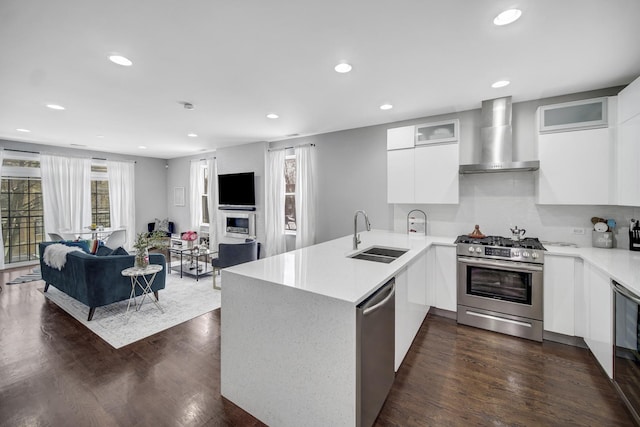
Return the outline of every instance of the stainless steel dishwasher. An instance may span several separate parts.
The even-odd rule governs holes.
[[[611,286],[614,293],[614,375],[613,382],[616,389],[632,415],[636,424],[640,425],[640,397],[638,385],[640,381],[640,297],[617,282],[612,281]]]
[[[356,322],[357,358],[356,381],[357,427],[368,427],[373,425],[382,407],[395,379],[394,365],[395,349],[395,279],[391,279],[357,307]]]

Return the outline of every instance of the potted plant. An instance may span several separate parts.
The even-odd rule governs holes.
[[[165,233],[161,231],[155,230],[150,233],[138,233],[133,246],[136,251],[134,267],[145,268],[149,265],[149,248],[154,247],[164,247],[168,245],[168,240]]]

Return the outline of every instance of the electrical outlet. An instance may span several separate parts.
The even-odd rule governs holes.
[[[571,233],[573,234],[580,235],[584,235],[585,233],[585,228],[575,227],[571,229]]]

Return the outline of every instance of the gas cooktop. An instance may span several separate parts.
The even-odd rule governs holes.
[[[456,240],[458,256],[480,258],[501,259],[531,263],[542,264],[544,259],[543,252],[546,250],[537,238],[524,238],[520,240],[515,240],[499,236],[488,236],[483,238],[479,238],[466,235],[461,235]]]
[[[488,246],[531,249],[546,250],[537,238],[524,238],[518,241],[513,240],[509,238],[498,236],[487,236],[483,238],[477,238],[466,235],[462,235],[457,237],[456,241],[453,243],[459,243]]]

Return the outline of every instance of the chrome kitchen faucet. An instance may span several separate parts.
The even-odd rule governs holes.
[[[361,243],[360,239],[360,235],[357,232],[357,224],[358,214],[361,213],[364,217],[367,231],[371,231],[371,225],[367,215],[365,211],[363,210],[359,210],[355,212],[354,217],[354,227],[353,248],[354,250],[358,249],[358,244]]]

